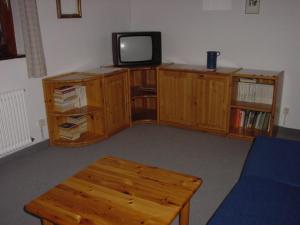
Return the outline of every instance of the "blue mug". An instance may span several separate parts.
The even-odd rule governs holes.
[[[217,65],[217,57],[220,56],[220,52],[218,51],[208,51],[207,54],[207,69],[216,69]]]

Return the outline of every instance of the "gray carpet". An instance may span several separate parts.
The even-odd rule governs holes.
[[[39,219],[23,211],[24,205],[31,200],[86,166],[100,157],[111,155],[177,171],[201,177],[204,183],[192,199],[191,206],[190,225],[204,225],[208,220],[223,199],[230,190],[238,178],[251,143],[244,141],[204,133],[164,126],[148,125],[138,125],[127,129],[100,143],[82,148],[68,148],[46,147],[37,151],[30,151],[0,163],[0,225],[40,225]],[[178,224],[177,218],[173,224]]]

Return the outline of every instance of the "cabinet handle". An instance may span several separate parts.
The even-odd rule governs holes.
[[[205,76],[205,74],[198,74],[197,77],[200,78],[204,78]]]

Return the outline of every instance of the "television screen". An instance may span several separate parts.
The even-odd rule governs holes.
[[[112,44],[113,62],[115,66],[125,67],[138,66],[147,66],[160,65],[161,63],[162,50],[161,47],[161,32],[153,31],[143,31],[141,32],[122,32],[112,33]]]
[[[126,36],[124,37],[120,37],[120,58],[121,62],[131,62],[144,61],[148,61],[152,60],[153,51],[152,44],[152,37],[150,36]]]

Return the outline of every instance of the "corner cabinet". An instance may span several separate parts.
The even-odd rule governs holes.
[[[159,113],[160,123],[170,124],[219,133],[223,133],[224,134],[228,132],[228,123],[230,103],[230,74],[235,71],[235,69],[223,71],[207,71],[203,68],[188,67],[188,66],[183,67],[179,65],[162,66],[159,70],[158,87],[159,93]]]
[[[44,79],[43,82],[44,94],[47,117],[50,142],[51,145],[70,147],[74,147],[86,145],[97,142],[105,138],[122,129],[130,126],[128,83],[128,69],[98,69],[85,72],[77,72],[60,75]]]

